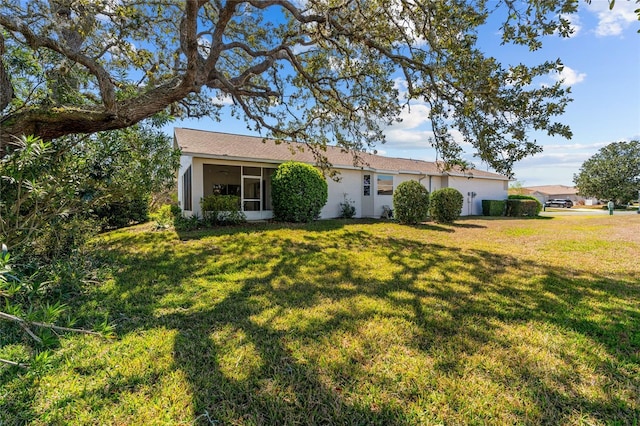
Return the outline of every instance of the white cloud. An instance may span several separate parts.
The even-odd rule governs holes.
[[[216,105],[223,106],[233,105],[234,103],[232,96],[228,94],[218,93],[216,96],[211,98],[211,102]]]
[[[580,19],[578,15],[566,15],[568,16],[563,16],[563,18],[569,21],[572,31],[569,37],[571,37],[569,38],[575,37],[581,32],[582,28],[581,20]]]
[[[603,147],[609,144],[611,142],[599,142],[601,143],[585,144],[576,143],[572,144],[548,144],[544,145],[545,152],[552,151],[566,151],[568,150],[572,152],[579,151],[585,151],[594,152],[594,153]]]
[[[430,130],[428,114],[429,114],[429,107],[421,103],[416,103],[404,107],[400,114],[401,121],[387,127],[384,132],[386,137],[386,146],[393,149],[421,149],[430,147],[428,140],[434,133]],[[397,85],[402,83],[398,80]]]
[[[392,126],[396,128],[409,129],[413,129],[430,122],[428,116],[430,109],[426,104],[419,103],[415,103],[404,107],[400,115],[402,121]]]
[[[619,35],[633,23],[638,21],[638,17],[634,11],[639,5],[634,1],[617,1],[613,9],[609,10],[609,2],[604,0],[595,0],[586,6],[589,11],[598,16],[598,25],[595,31],[596,35],[600,37],[613,36]]]
[[[563,86],[572,86],[576,84],[580,83],[585,80],[587,74],[577,72],[568,66],[564,66],[562,71],[559,73],[554,73],[550,76],[553,80],[562,82]]]
[[[579,143],[565,144],[545,144],[543,152],[519,161],[514,167],[515,175],[515,179],[522,182],[527,186],[554,184],[562,184],[572,186],[573,175],[579,172],[580,168],[584,162],[590,158],[604,146],[609,142],[597,142],[586,144]]]

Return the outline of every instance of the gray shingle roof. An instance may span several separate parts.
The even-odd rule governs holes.
[[[305,144],[293,142],[285,142],[279,143],[259,137],[181,128],[174,128],[175,143],[182,151],[183,155],[202,157],[241,160],[252,160],[277,163],[292,160],[314,164],[315,160],[313,154]],[[508,180],[506,176],[474,169],[463,172],[459,170],[451,170],[445,173],[438,167],[438,163],[419,160],[387,157],[367,153],[359,152],[360,164],[354,165],[354,154],[336,146],[327,146],[325,154],[328,160],[336,169],[357,167],[379,171],[410,172],[434,175],[442,175],[446,174],[482,177],[493,179]]]

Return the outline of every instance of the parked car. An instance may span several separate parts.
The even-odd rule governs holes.
[[[545,202],[545,207],[553,207],[570,208],[573,206],[573,202],[571,200],[567,199],[552,199]]]

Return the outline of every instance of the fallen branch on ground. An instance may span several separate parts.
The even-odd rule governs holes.
[[[4,319],[10,321],[18,323],[33,339],[40,343],[42,343],[41,339],[33,333],[29,327],[32,326],[51,329],[57,331],[68,332],[72,332],[91,335],[102,337],[104,337],[103,334],[89,330],[73,328],[58,326],[53,324],[37,322],[33,321],[28,321],[19,317],[9,314],[0,311],[0,319]]]

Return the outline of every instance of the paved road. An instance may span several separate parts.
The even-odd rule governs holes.
[[[577,215],[607,215],[609,214],[608,210],[600,209],[590,209],[572,208],[568,209],[552,208],[548,208],[539,214],[542,216],[554,216]],[[636,215],[638,214],[637,210],[631,210],[623,211],[615,210],[613,215]]]

